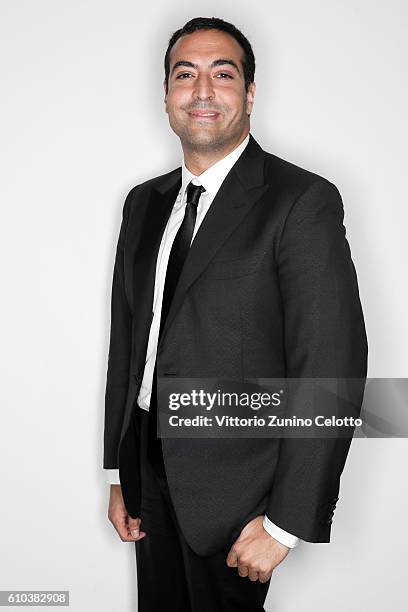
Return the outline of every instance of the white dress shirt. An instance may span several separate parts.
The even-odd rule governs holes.
[[[144,373],[137,401],[141,408],[148,411],[149,407],[159,332],[162,302],[165,279],[168,261],[173,242],[184,216],[186,201],[186,189],[191,180],[196,185],[202,184],[206,191],[201,193],[197,208],[197,215],[192,240],[193,241],[199,227],[220,187],[226,176],[245,148],[249,140],[249,134],[236,148],[197,177],[187,169],[183,157],[182,164],[182,184],[163,234],[157,258],[153,304],[153,317],[150,329]],[[268,533],[281,543],[291,548],[296,547],[300,541],[298,537],[287,532],[276,525],[264,514],[263,526]],[[119,469],[106,469],[108,484],[120,484]]]

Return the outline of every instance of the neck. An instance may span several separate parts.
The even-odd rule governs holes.
[[[187,169],[196,176],[198,176],[218,161],[224,158],[238,146],[240,145],[249,133],[249,128],[246,132],[240,135],[239,139],[232,143],[229,142],[227,145],[220,148],[216,147],[206,150],[189,147],[186,143],[182,143],[184,158],[184,162]]]

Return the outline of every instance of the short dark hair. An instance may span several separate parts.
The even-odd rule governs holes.
[[[170,67],[170,63],[169,59],[171,50],[175,43],[184,35],[190,34],[199,30],[205,30],[216,29],[230,34],[239,44],[243,50],[244,56],[242,61],[246,92],[249,85],[254,81],[255,69],[255,59],[251,44],[241,31],[232,24],[220,18],[212,17],[210,18],[198,17],[190,20],[181,28],[173,33],[170,39],[164,60],[166,91],[168,90],[168,83]]]

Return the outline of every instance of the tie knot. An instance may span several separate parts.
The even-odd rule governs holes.
[[[190,182],[187,187],[187,195],[186,202],[188,203],[192,203],[196,205],[197,205],[201,194],[206,189],[201,185],[196,185],[191,182]]]

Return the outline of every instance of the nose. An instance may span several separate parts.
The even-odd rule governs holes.
[[[201,75],[196,78],[193,95],[196,99],[204,100],[214,98],[215,94],[211,77],[206,75]]]

